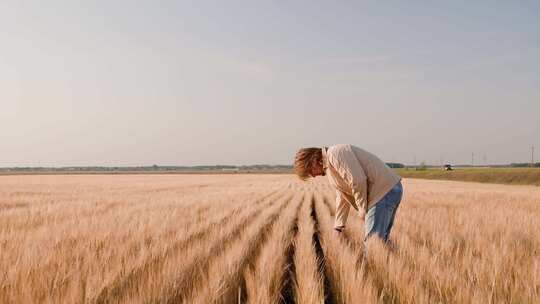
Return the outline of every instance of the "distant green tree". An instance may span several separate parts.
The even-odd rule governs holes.
[[[399,163],[395,163],[389,162],[391,163],[385,163],[391,168],[403,168],[405,167],[404,164]]]
[[[427,170],[427,166],[426,166],[425,162],[421,162],[419,166],[415,169],[418,171],[423,171]]]

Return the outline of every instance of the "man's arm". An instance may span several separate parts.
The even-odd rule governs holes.
[[[334,229],[341,232],[341,230],[345,227],[347,220],[350,208],[350,204],[343,198],[342,193],[338,190],[336,190],[336,209],[335,216]]]
[[[367,206],[367,177],[359,162],[356,158],[353,152],[344,150],[328,159],[336,169],[338,173],[346,182],[351,189],[356,205],[361,209],[366,210]]]

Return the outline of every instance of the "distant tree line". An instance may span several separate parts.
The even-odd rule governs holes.
[[[155,164],[151,166],[81,166],[59,167],[18,167],[0,168],[0,171],[31,172],[55,172],[59,171],[63,172],[67,171],[72,172],[83,172],[87,171],[91,172],[110,171],[215,171],[228,170],[251,171],[271,170],[282,171],[292,171],[292,165],[270,165],[266,164],[248,165],[235,166],[233,165],[209,165],[187,166],[163,166]],[[400,163],[387,163],[388,166],[392,168],[404,168],[405,166]]]
[[[273,165],[263,164],[234,166],[236,165],[209,165],[187,166],[177,166],[157,165],[155,164],[150,166],[81,166],[59,167],[10,167],[0,168],[0,172],[143,172],[147,171],[160,172],[174,172],[213,171],[227,171],[231,170],[243,172],[264,171],[274,171],[279,172],[292,171],[292,165]],[[388,162],[387,165],[391,168],[414,168],[418,170],[429,168],[435,168],[440,166],[432,166],[422,163],[418,166],[406,166],[401,163]],[[497,168],[509,168],[507,167],[520,168],[531,167],[531,163],[512,163],[508,165],[492,165],[488,167]],[[535,162],[534,167],[540,168],[540,162]],[[463,165],[462,167],[468,167],[471,165]]]
[[[531,163],[511,163],[510,166],[513,167],[531,167]],[[537,163],[532,164],[532,167],[540,167],[540,162],[535,162]]]

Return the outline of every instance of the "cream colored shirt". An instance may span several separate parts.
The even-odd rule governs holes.
[[[322,149],[324,171],[328,178],[330,183],[336,190],[336,200],[335,227],[344,227],[347,221],[349,211],[351,206],[356,209],[367,213],[367,210],[373,206],[389,192],[401,179],[395,172],[376,156],[362,149],[355,146],[341,144]]]

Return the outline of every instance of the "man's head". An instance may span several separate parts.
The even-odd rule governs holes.
[[[325,174],[323,166],[322,149],[320,148],[301,148],[296,154],[294,164],[294,170],[296,174],[300,179],[305,180],[309,178],[309,177],[324,176]]]

